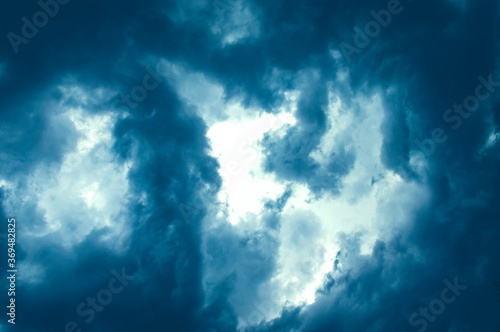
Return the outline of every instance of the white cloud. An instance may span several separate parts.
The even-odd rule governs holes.
[[[334,256],[340,248],[338,234],[344,233],[362,232],[362,254],[370,254],[376,239],[389,239],[394,230],[401,227],[410,220],[418,208],[429,196],[426,188],[416,183],[407,183],[400,177],[384,167],[380,159],[380,151],[383,138],[379,130],[385,114],[379,97],[375,96],[371,98],[359,98],[353,102],[359,106],[360,113],[355,115],[352,110],[346,109],[341,100],[335,98],[331,99],[329,118],[331,125],[314,156],[321,165],[327,162],[326,156],[337,149],[339,144],[352,146],[356,152],[356,161],[354,167],[342,182],[342,188],[338,197],[327,194],[316,200],[305,186],[295,186],[294,193],[285,207],[282,224],[287,226],[291,218],[306,211],[310,211],[311,215],[309,219],[318,221],[321,230],[309,239],[310,243],[321,249],[323,264],[318,264],[317,259],[310,259],[311,272],[313,276],[301,285],[293,285],[297,291],[295,302],[311,303],[314,299],[314,290],[322,284],[324,274],[332,269]],[[288,254],[280,256],[281,266],[289,266],[293,255],[293,247],[286,239],[293,230],[282,227],[282,247],[291,246]],[[300,273],[292,267],[283,275],[289,278],[300,278]],[[306,248],[305,257],[310,257]]]
[[[128,189],[127,176],[129,165],[117,163],[112,150],[114,142],[112,131],[119,113],[90,113],[84,109],[66,106],[66,99],[77,100],[83,104],[90,103],[93,99],[104,95],[103,91],[93,91],[89,93],[77,86],[59,87],[65,98],[61,102],[50,107],[54,111],[48,116],[49,128],[64,126],[70,135],[77,137],[76,148],[64,155],[62,162],[58,167],[41,163],[25,181],[17,182],[13,179],[2,179],[1,185],[12,193],[5,203],[7,211],[18,211],[16,215],[21,221],[30,218],[39,218],[43,220],[33,220],[30,228],[26,228],[26,236],[41,237],[49,234],[58,235],[64,246],[72,246],[83,240],[92,230],[110,227],[112,236],[123,236],[127,231],[121,221],[121,213]]]
[[[273,175],[264,173],[261,167],[263,156],[259,143],[266,132],[278,130],[285,124],[294,123],[294,118],[288,113],[282,113],[277,115],[262,114],[257,116],[234,120],[230,120],[215,124],[210,128],[207,134],[211,142],[213,153],[220,163],[220,174],[223,180],[223,187],[219,195],[222,202],[227,204],[229,212],[229,220],[234,224],[245,218],[245,214],[252,213],[258,215],[263,207],[263,198],[275,199],[283,193],[285,186],[276,182]]]
[[[73,123],[80,136],[76,150],[67,154],[57,174],[47,177],[44,171],[36,172],[32,180],[33,185],[41,189],[37,196],[39,209],[45,212],[44,216],[48,226],[47,232],[63,231],[68,244],[73,244],[79,242],[94,229],[111,226],[117,235],[122,229],[119,224],[119,216],[128,188],[127,175],[128,167],[115,163],[111,150],[113,142],[111,132],[116,116],[108,114],[90,114],[81,109],[70,109],[60,116],[67,116]]]
[[[255,109],[244,109],[237,100],[223,101],[223,89],[200,74],[187,72],[179,66],[168,64],[169,79],[186,102],[195,105],[209,127],[207,135],[211,143],[213,154],[220,163],[220,172],[223,182],[219,197],[225,215],[216,210],[207,217],[207,230],[222,222],[221,217],[231,224],[236,234],[243,232],[255,232],[263,229],[260,219],[264,210],[263,200],[278,198],[289,184],[294,191],[283,210],[280,229],[274,235],[280,244],[277,260],[277,271],[268,282],[261,284],[258,294],[259,301],[252,300],[252,305],[237,304],[250,300],[240,291],[241,299],[233,294],[232,302],[239,317],[241,326],[252,323],[251,317],[267,320],[277,316],[284,304],[314,303],[317,289],[322,286],[325,274],[332,270],[336,254],[341,247],[339,234],[357,232],[361,234],[362,255],[370,253],[377,239],[389,239],[396,230],[405,229],[418,209],[429,196],[426,188],[419,184],[405,181],[382,164],[380,154],[383,138],[380,129],[385,114],[381,100],[377,95],[367,97],[358,95],[346,104],[334,90],[334,84],[330,85],[328,117],[329,127],[318,147],[311,155],[321,167],[327,167],[331,155],[345,149],[355,151],[356,159],[353,168],[343,180],[340,195],[325,194],[319,198],[315,197],[305,185],[277,181],[274,175],[265,172],[262,168],[263,156],[261,142],[266,132],[283,137],[287,127],[295,125],[296,121],[293,115],[297,108],[297,91],[285,91],[286,102],[276,115],[267,114]],[[219,271],[210,272],[213,267],[207,262],[207,276],[216,279]],[[343,79],[336,84],[345,84],[348,77],[348,72]],[[258,308],[265,302],[265,309]],[[233,262],[237,265],[246,262]],[[415,159],[413,166],[418,164]]]
[[[226,110],[232,106],[226,105],[223,100],[224,94],[224,89],[201,73],[194,73],[187,70],[181,65],[161,59],[158,63],[156,70],[173,86],[178,96],[189,105],[195,106],[200,115],[209,126],[227,118]]]
[[[262,294],[262,300],[267,302],[267,319],[274,318],[284,304],[314,303],[316,289],[322,286],[325,274],[332,270],[334,259],[341,245],[338,234],[358,232],[362,234],[362,254],[369,254],[377,239],[388,240],[396,229],[404,228],[421,205],[428,199],[429,195],[426,188],[416,183],[404,182],[402,178],[384,167],[379,156],[383,138],[380,132],[380,127],[384,118],[384,109],[378,95],[371,98],[358,98],[352,102],[360,111],[355,113],[338,98],[330,97],[329,119],[331,127],[312,156],[324,167],[328,161],[327,157],[342,147],[348,146],[356,151],[356,161],[352,170],[343,180],[340,194],[336,196],[327,193],[317,200],[305,185],[293,184],[293,194],[284,209],[278,238],[281,244],[278,257],[278,271],[267,285],[262,285],[263,289],[273,290]],[[245,184],[252,182],[265,187],[255,191],[248,189],[249,196],[234,194],[231,190],[225,191],[228,206],[234,209],[234,214],[242,216],[253,206],[252,212],[258,214],[257,205],[253,205],[250,196],[268,193],[265,188],[272,188],[273,180],[268,183],[258,182],[262,178],[267,178],[268,174],[248,171],[253,168],[248,166],[240,169],[238,176],[246,180],[241,182],[244,186],[234,185],[237,189],[246,190]],[[223,158],[224,152],[231,156],[235,153],[231,139],[220,137],[221,145],[214,144],[214,151],[219,151],[221,166],[227,165],[230,158]],[[221,134],[233,131],[243,133],[239,123],[233,123],[229,120],[226,127],[219,128]],[[262,156],[257,145],[253,151],[261,160]],[[224,167],[221,172],[224,177]]]

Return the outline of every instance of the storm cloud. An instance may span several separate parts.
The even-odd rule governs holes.
[[[0,43],[0,218],[16,217],[17,243],[16,326],[12,326],[5,317],[0,322],[2,330],[37,331],[310,331],[490,331],[500,324],[493,283],[500,280],[499,144],[500,108],[499,34],[500,8],[496,0],[282,1],[238,0],[134,1],[23,0],[2,5],[0,27],[5,36]],[[3,251],[7,253],[7,236],[1,236]],[[7,270],[6,254],[1,267]],[[10,301],[4,292],[1,303]]]

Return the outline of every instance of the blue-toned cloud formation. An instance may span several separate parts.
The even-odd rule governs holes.
[[[331,332],[494,331],[500,327],[500,310],[495,287],[500,281],[500,141],[500,3],[496,0],[308,0],[199,0],[171,1],[24,0],[3,2],[0,17],[0,197],[2,275],[0,331],[47,332],[115,331],[245,332]],[[15,326],[8,315],[8,218],[16,217],[16,257]]]

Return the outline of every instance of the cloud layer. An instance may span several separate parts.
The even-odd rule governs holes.
[[[500,324],[493,283],[500,280],[499,253],[499,136],[500,78],[498,50],[500,11],[498,1],[325,1],[235,1],[70,1],[10,2],[0,13],[4,37],[0,43],[0,217],[17,219],[18,317],[15,328],[21,331],[234,331],[490,331]],[[346,56],[345,44],[357,49]]]

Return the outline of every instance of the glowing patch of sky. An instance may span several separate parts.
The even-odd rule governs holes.
[[[59,170],[39,168],[30,180],[31,187],[36,192],[38,207],[44,214],[45,221],[47,226],[45,232],[32,235],[36,236],[71,228],[70,236],[65,236],[68,246],[80,241],[95,228],[113,226],[114,234],[118,234],[123,230],[120,226],[119,217],[128,188],[127,174],[129,165],[121,166],[115,162],[111,149],[114,141],[112,131],[117,115],[112,113],[92,114],[81,108],[68,108],[53,116],[65,121],[70,121],[74,127],[78,140],[75,150],[66,154]],[[83,103],[87,97],[84,91],[73,88],[72,92],[80,96]]]
[[[180,96],[188,103],[197,107],[200,115],[209,126],[208,135],[214,155],[220,163],[219,172],[224,182],[218,197],[222,206],[227,206],[226,220],[236,227],[243,229],[250,227],[260,230],[259,217],[263,210],[263,200],[278,198],[289,184],[294,192],[284,208],[279,235],[280,247],[277,258],[278,268],[277,273],[262,288],[261,300],[267,303],[264,319],[270,319],[277,316],[284,304],[314,303],[317,289],[324,283],[324,275],[332,270],[333,262],[340,247],[338,234],[358,232],[362,235],[362,254],[369,254],[376,240],[388,238],[395,228],[404,226],[416,211],[428,198],[427,189],[416,183],[406,182],[392,171],[385,169],[380,159],[380,151],[383,139],[379,130],[384,118],[384,110],[379,96],[359,97],[350,102],[361,111],[353,113],[335,93],[332,84],[330,90],[328,114],[329,128],[318,147],[310,156],[322,166],[326,166],[329,156],[338,149],[345,147],[355,150],[356,158],[353,170],[343,179],[341,193],[335,196],[328,194],[316,199],[306,186],[294,182],[288,183],[278,182],[273,175],[262,171],[263,156],[260,144],[265,133],[282,136],[288,127],[297,124],[293,115],[297,107],[298,91],[285,92],[286,101],[279,113],[272,115],[253,109],[243,109],[237,100],[223,101],[223,88],[199,73],[190,73],[180,66],[165,62],[161,65]],[[256,312],[238,312],[241,326],[248,324],[248,318]],[[412,165],[417,169],[422,166],[418,156],[413,156]],[[337,83],[341,84],[348,79],[348,73],[344,72]]]

